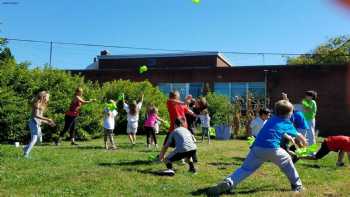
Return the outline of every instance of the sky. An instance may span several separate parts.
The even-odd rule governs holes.
[[[200,4],[195,4],[190,0],[106,0],[102,1],[92,0],[61,0],[57,1],[39,0],[0,0],[0,37],[49,41],[84,43],[125,46],[189,50],[200,51],[227,51],[250,52],[307,53],[322,43],[333,37],[341,35],[350,35],[350,11],[335,4],[335,0],[294,0],[290,1],[274,0],[201,0]],[[52,65],[61,69],[84,69],[102,49],[107,49],[114,55],[123,54],[165,53],[163,51],[155,51],[61,45],[54,44],[52,54]],[[18,61],[28,61],[32,63],[32,67],[42,66],[49,62],[49,54],[50,48],[48,44],[10,41],[9,46]],[[233,65],[263,65],[285,64],[286,57],[277,56],[247,55],[224,54]],[[16,4],[4,4],[4,2],[19,2]]]

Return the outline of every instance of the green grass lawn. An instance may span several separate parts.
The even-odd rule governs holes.
[[[40,146],[35,146],[29,159],[23,159],[21,149],[10,145],[0,145],[0,196],[178,196],[189,196],[193,195],[204,196],[202,191],[221,180],[241,165],[249,149],[246,141],[233,140],[227,141],[212,141],[212,144],[198,143],[198,152],[199,158],[198,173],[194,175],[187,171],[187,165],[178,164],[174,165],[178,173],[173,177],[165,177],[154,175],[155,172],[165,169],[164,165],[160,163],[153,163],[149,161],[149,155],[159,152],[146,150],[145,136],[139,136],[137,145],[133,149],[129,144],[126,136],[121,135],[116,137],[119,149],[115,151],[104,151],[101,140],[95,140],[88,142],[81,142],[79,147],[72,147],[67,142],[58,147],[50,145]],[[332,153],[321,161],[302,161],[297,164],[297,168],[307,190],[301,196],[350,196],[350,167],[335,168],[336,153]],[[263,167],[236,188],[235,193],[226,196],[289,196],[294,195],[289,191],[290,186],[287,179],[278,168],[270,163],[265,163]],[[159,140],[163,141],[163,135]]]

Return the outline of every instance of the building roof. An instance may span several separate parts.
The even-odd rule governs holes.
[[[100,56],[102,55],[97,56],[97,61],[87,66],[86,70],[93,70],[98,69],[98,64],[99,60],[109,60],[128,59],[134,59],[155,58],[162,58],[183,57],[189,57],[210,56],[216,56],[220,59],[226,64],[230,67],[234,66],[231,63],[222,53],[218,52],[187,52],[185,53],[169,53],[149,54],[140,54],[120,55],[106,55]]]

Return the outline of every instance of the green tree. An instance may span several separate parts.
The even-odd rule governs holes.
[[[11,52],[10,48],[7,47],[7,45],[8,41],[4,38],[1,38],[0,36],[0,61],[5,61],[10,60],[14,61],[14,58]]]
[[[331,39],[327,42],[319,46],[314,50],[313,50],[311,54],[302,55],[297,57],[292,57],[287,59],[287,64],[291,65],[310,64],[308,65],[317,64],[345,64],[350,63],[350,36],[340,36]]]

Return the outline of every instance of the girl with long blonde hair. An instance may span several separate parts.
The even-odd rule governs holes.
[[[43,116],[43,114],[47,108],[47,107],[49,100],[49,93],[46,91],[42,91],[37,94],[37,95],[33,101],[31,117],[29,121],[29,126],[31,133],[31,140],[29,144],[25,146],[23,150],[24,154],[24,157],[29,157],[29,154],[33,147],[36,143],[38,139],[38,137],[41,143],[42,139],[41,124],[44,123],[49,125],[53,127],[55,124],[53,120],[49,118]]]

